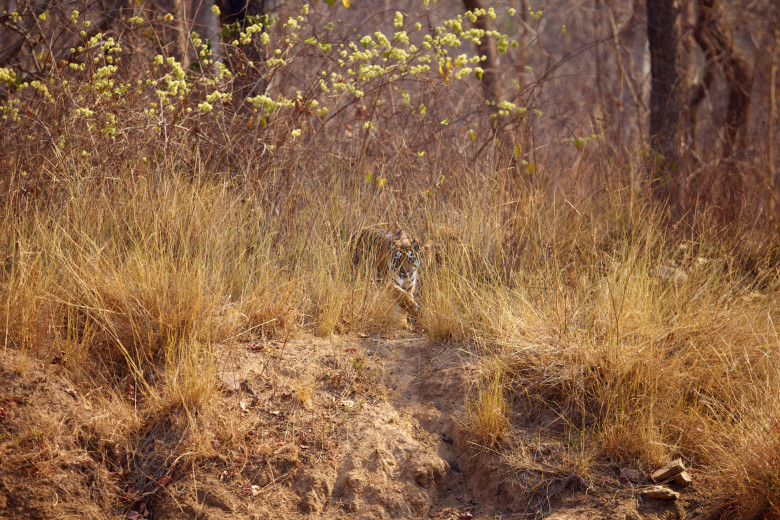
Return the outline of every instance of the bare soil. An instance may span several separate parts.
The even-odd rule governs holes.
[[[442,345],[405,331],[392,336],[315,338],[303,337],[288,340],[219,346],[221,388],[211,411],[198,413],[183,407],[171,407],[134,422],[127,411],[140,404],[131,387],[114,389],[111,393],[125,398],[108,402],[93,385],[74,385],[60,359],[34,359],[9,349],[0,354],[0,465],[0,518],[65,518],[242,519],[348,518],[357,519],[410,518],[446,519],[547,517],[553,519],[632,519],[705,517],[703,493],[695,486],[681,491],[681,499],[671,502],[640,499],[637,485],[620,480],[617,466],[591,481],[509,467],[498,449],[485,449],[462,429],[464,399],[480,372],[479,357],[466,350]],[[506,449],[524,450],[541,459],[556,451],[549,446],[523,444],[524,432],[516,432],[517,441]]]

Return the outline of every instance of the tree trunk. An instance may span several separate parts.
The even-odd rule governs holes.
[[[695,89],[691,104],[692,111],[698,107],[713,79],[713,68],[717,65],[723,72],[728,84],[728,101],[726,117],[726,139],[723,145],[723,158],[731,157],[734,152],[740,153],[745,144],[745,128],[748,119],[752,78],[745,61],[736,50],[731,33],[719,20],[720,12],[717,0],[697,0],[698,14],[694,36],[706,59],[704,81]]]
[[[487,100],[494,101],[500,101],[501,95],[496,44],[494,37],[483,36],[480,40],[478,48],[479,55],[487,57],[482,66],[484,72],[482,78],[482,83],[484,94]],[[487,16],[479,16],[473,25],[477,28],[486,31],[492,30],[492,24]],[[484,9],[481,0],[462,0],[466,9],[473,12],[479,9]]]
[[[189,33],[189,26],[187,22],[188,18],[185,4],[186,0],[174,0],[176,12],[176,36],[177,48],[180,62],[184,70],[188,72],[190,65],[190,61],[188,49]]]
[[[771,192],[772,190],[772,214],[776,214],[777,207],[780,207],[780,174],[774,162],[775,152],[774,148],[775,132],[775,128],[774,123],[777,116],[776,85],[777,62],[778,48],[780,48],[780,20],[778,20],[778,26],[774,30],[774,42],[772,51],[769,80],[770,84],[769,89],[768,142],[768,158]]]
[[[650,127],[650,138],[653,155],[651,168],[656,182],[655,193],[660,200],[667,202],[673,207],[679,205],[681,196],[680,163],[682,155],[682,124],[686,105],[681,37],[681,25],[679,0],[647,0],[647,25],[649,46],[651,58]]]
[[[209,40],[211,53],[210,59],[214,61],[211,66],[212,72],[216,73],[218,70],[218,65],[222,60],[220,44],[220,34],[219,19],[211,10],[215,4],[214,0],[191,0],[192,18],[193,18],[192,29],[195,32],[204,40]],[[201,49],[195,49],[197,60],[197,54]]]
[[[527,28],[528,10],[527,0],[520,0],[519,16],[521,20],[521,28],[522,32],[520,37],[518,59],[517,58],[518,76],[518,90],[522,90],[525,86],[525,77],[526,55],[528,44],[528,32]]]
[[[705,66],[703,80],[693,90],[689,105],[690,119],[694,140],[698,109],[713,81],[716,69],[720,69],[728,85],[728,96],[726,110],[724,139],[722,144],[721,159],[725,162],[716,183],[719,188],[722,206],[728,218],[733,219],[737,214],[743,198],[743,180],[739,161],[743,158],[746,147],[747,127],[750,106],[752,85],[752,75],[745,61],[736,49],[731,32],[725,24],[721,23],[722,12],[716,0],[697,0],[696,4],[698,9],[694,37],[705,58]]]
[[[222,61],[220,44],[219,22],[218,18],[210,9],[215,5],[213,0],[173,0],[176,16],[176,44],[181,64],[185,70],[189,70],[193,60],[199,61],[198,54],[201,48],[196,48],[192,45],[191,32],[197,33],[201,39],[211,41],[211,57],[213,61],[212,68],[215,73],[218,69],[217,64]]]

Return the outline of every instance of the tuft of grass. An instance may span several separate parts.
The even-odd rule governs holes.
[[[473,398],[468,403],[465,413],[465,421],[462,428],[474,435],[485,447],[492,448],[506,439],[510,431],[509,407],[505,397],[506,385],[500,361],[488,362],[491,372],[481,375],[477,384]]]
[[[294,381],[295,395],[299,403],[306,408],[310,408],[312,405],[312,399],[315,395],[316,377],[313,373],[305,373],[297,376]]]
[[[707,450],[713,450],[707,455],[720,462],[707,472],[707,483],[715,489],[717,498],[714,505],[723,518],[780,518],[780,439],[777,432],[779,428],[776,397],[771,404],[774,408],[773,413],[762,412],[761,417],[745,417],[730,429],[724,429],[721,433],[723,442],[711,442],[706,445]]]

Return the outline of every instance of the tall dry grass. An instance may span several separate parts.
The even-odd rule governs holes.
[[[432,300],[449,302],[441,306],[446,318],[427,322],[431,335],[461,340],[476,338],[489,358],[487,373],[502,373],[504,397],[514,404],[505,412],[521,444],[527,427],[562,445],[561,467],[576,460],[580,476],[594,475],[607,461],[650,469],[682,455],[725,501],[724,510],[738,517],[765,512],[777,516],[775,419],[780,371],[777,321],[780,274],[776,260],[778,241],[770,235],[713,231],[703,226],[684,233],[670,229],[647,201],[601,200],[597,206],[565,204],[534,207],[531,196],[515,206],[514,231],[489,222],[500,220],[500,205],[477,201],[481,223],[472,227],[464,220],[464,238],[446,254],[452,264],[433,275],[436,282]],[[467,418],[471,428],[487,446],[505,435],[501,421],[485,422],[484,418],[499,409],[494,376],[479,385]],[[532,457],[509,457],[517,471],[534,470],[538,462]]]
[[[118,180],[95,189],[75,181],[65,196],[35,205],[6,206],[2,221],[4,262],[0,311],[4,349],[15,348],[34,356],[63,356],[67,366],[87,384],[93,381],[119,388],[128,377],[144,396],[149,409],[207,407],[216,387],[214,343],[307,330],[321,335],[393,329],[399,316],[368,272],[353,268],[347,243],[359,225],[399,221],[428,246],[421,282],[421,331],[433,339],[455,345],[475,345],[484,353],[486,375],[470,399],[465,426],[491,447],[521,442],[523,429],[544,427],[541,435],[564,446],[561,464],[578,461],[581,475],[593,474],[610,461],[650,468],[680,454],[717,485],[726,482],[740,491],[740,513],[774,506],[777,450],[772,448],[780,378],[777,314],[780,283],[775,257],[778,245],[761,234],[736,236],[707,229],[670,230],[648,201],[617,195],[579,204],[507,181],[495,172],[465,171],[459,190],[395,190],[393,176],[380,188],[359,169],[346,177],[339,172],[311,190],[304,179],[282,203],[204,172],[186,177],[171,171],[155,176]],[[510,462],[520,471],[532,462],[515,456]]]

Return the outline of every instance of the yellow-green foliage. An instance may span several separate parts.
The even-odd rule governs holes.
[[[208,157],[277,155],[318,142],[344,148],[385,142],[388,131],[397,134],[389,142],[402,142],[401,134],[412,135],[427,124],[474,148],[474,128],[498,125],[496,118],[521,124],[527,121],[526,109],[509,100],[490,100],[496,111],[470,110],[466,120],[461,113],[464,90],[478,88],[484,57],[477,54],[474,44],[488,38],[497,40],[504,52],[510,43],[506,34],[466,26],[478,16],[514,18],[515,10],[469,12],[430,26],[411,21],[409,13],[396,13],[391,31],[369,29],[367,34],[357,33],[338,19],[337,6],[305,5],[282,16],[249,16],[245,25],[225,26],[218,56],[212,49],[219,43],[207,41],[193,32],[188,57],[163,54],[147,37],[166,31],[165,25],[176,24],[173,15],[161,17],[149,12],[128,19],[121,42],[97,29],[89,14],[74,11],[69,20],[55,15],[38,21],[44,34],[65,23],[76,25],[70,48],[57,49],[64,57],[45,80],[26,81],[11,68],[0,68],[0,80],[9,90],[0,100],[1,130],[25,135],[24,143],[6,144],[71,162],[71,167],[82,171],[103,162],[108,148],[120,154],[127,167],[143,172],[152,163],[177,164],[201,153]],[[64,125],[46,126],[48,117],[60,118]],[[448,121],[459,118],[459,127],[447,129]],[[459,130],[461,125],[470,127],[469,138]],[[432,96],[431,85],[445,89]],[[481,105],[468,96],[473,109]],[[53,171],[49,174],[57,178],[65,172]]]

